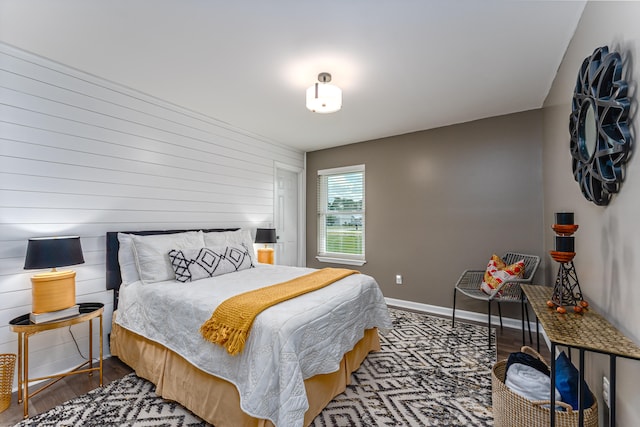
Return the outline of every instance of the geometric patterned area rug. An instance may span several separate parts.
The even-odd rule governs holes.
[[[492,348],[487,348],[487,328],[456,321],[456,326],[452,329],[451,320],[402,310],[390,309],[394,328],[390,333],[381,336],[381,351],[370,354],[352,377],[353,381],[342,394],[336,397],[313,422],[314,426],[493,426],[493,418],[491,410],[491,369],[496,360],[495,334],[492,330]]]
[[[343,393],[336,397],[311,424],[315,427],[428,426],[493,426],[493,419],[491,409],[491,367],[496,360],[495,333],[492,332],[492,348],[487,347],[486,328],[459,322],[451,329],[451,320],[392,308],[393,330],[381,337],[381,351],[370,354],[352,377],[352,382]],[[130,373],[101,389],[97,389],[20,423],[16,427],[36,426],[41,427],[92,426],[135,427],[159,426],[174,427],[204,427],[209,425],[177,403],[165,400],[155,395],[155,385]]]
[[[97,388],[86,394],[71,400],[46,412],[23,421],[15,426],[50,427],[112,427],[173,426],[177,427],[196,426],[209,426],[178,403],[160,398],[155,393],[155,385],[131,373],[118,380],[114,381],[103,388]]]

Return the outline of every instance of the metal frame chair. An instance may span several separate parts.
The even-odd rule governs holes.
[[[525,270],[522,278],[503,283],[500,287],[494,290],[492,294],[487,294],[480,288],[484,277],[485,270],[465,270],[460,277],[455,285],[453,299],[452,328],[455,324],[456,296],[458,291],[471,298],[479,300],[487,301],[488,311],[488,337],[489,347],[491,344],[491,304],[494,300],[498,303],[498,307],[500,319],[500,327],[503,328],[500,302],[517,302],[521,303],[522,330],[523,346],[525,339],[525,314],[529,325],[529,319],[528,312],[525,308],[523,294],[520,285],[531,283],[538,267],[540,261],[540,257],[535,255],[522,254],[513,252],[507,252],[502,258],[505,263],[509,265],[524,259],[525,265]],[[531,340],[531,331],[529,326],[530,342]]]

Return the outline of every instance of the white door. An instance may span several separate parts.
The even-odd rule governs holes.
[[[279,167],[277,167],[276,172],[275,217],[275,224],[277,238],[277,242],[275,250],[275,263],[281,265],[298,266],[298,251],[299,209],[298,197],[299,181],[301,178],[301,173]]]

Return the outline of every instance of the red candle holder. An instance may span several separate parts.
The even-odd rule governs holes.
[[[556,261],[560,263],[567,263],[572,261],[576,254],[575,252],[565,252],[553,251],[549,251],[550,254],[552,258]]]
[[[577,230],[580,227],[576,224],[567,225],[557,224],[553,224],[552,229],[560,236],[570,236],[574,234]]]
[[[560,264],[551,299],[548,304],[556,309],[559,313],[566,313],[565,306],[573,306],[573,310],[577,313],[580,313],[589,305],[583,298],[573,260],[577,252],[570,252],[553,250],[549,252],[552,258]],[[552,228],[558,236],[567,237],[573,235],[578,228],[578,224],[554,224]],[[569,243],[566,239],[556,239],[556,246],[560,241],[562,245],[570,243],[568,248],[573,249],[573,237]]]

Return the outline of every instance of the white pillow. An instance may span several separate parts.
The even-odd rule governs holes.
[[[214,247],[234,245],[243,245],[249,249],[252,259],[256,259],[256,255],[254,246],[254,242],[250,232],[247,228],[234,231],[216,232],[205,232],[204,235],[205,247]]]
[[[121,281],[124,286],[140,280],[135,259],[135,255],[133,250],[132,235],[124,233],[118,233],[117,236],[119,243],[118,258],[121,274]]]
[[[204,246],[203,231],[191,231],[182,233],[141,236],[135,235],[132,236],[135,258],[138,272],[143,283],[152,283],[162,281],[175,279],[175,276],[168,253],[173,249],[181,249],[200,248]]]

